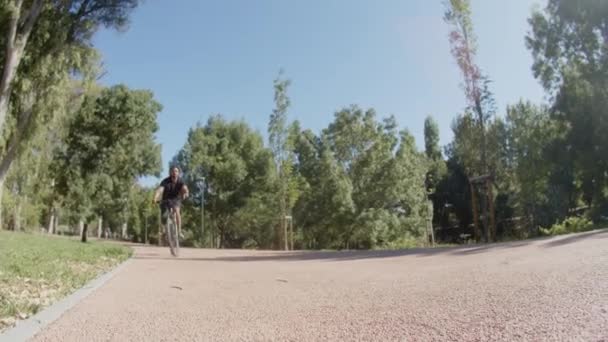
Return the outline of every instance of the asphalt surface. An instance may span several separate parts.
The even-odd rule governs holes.
[[[180,259],[172,259],[167,248],[136,246],[135,259],[114,277],[34,337],[33,341],[608,341],[608,230],[582,234],[493,245],[389,252],[263,252],[232,250],[203,250],[183,249]]]

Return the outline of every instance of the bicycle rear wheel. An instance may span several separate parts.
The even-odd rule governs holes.
[[[179,238],[177,230],[177,225],[175,215],[175,213],[172,208],[167,218],[167,222],[166,226],[167,232],[167,238],[169,245],[171,254],[177,257],[179,254]]]

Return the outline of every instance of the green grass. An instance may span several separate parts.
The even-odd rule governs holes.
[[[77,240],[63,237],[38,235],[0,231],[0,332],[14,324],[15,320],[27,318],[56,301],[75,291],[100,274],[109,270],[129,257],[132,252],[129,248],[113,244],[98,242],[81,243]]]

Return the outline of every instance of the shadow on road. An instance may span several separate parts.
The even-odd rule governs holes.
[[[533,243],[538,240],[532,239],[517,241],[486,244],[469,248],[463,248],[453,251],[452,254],[457,255],[471,255],[494,251],[502,249],[522,247],[527,246]]]
[[[314,260],[337,261],[342,261],[366,259],[385,258],[397,257],[409,255],[434,255],[444,253],[448,250],[453,250],[453,248],[420,248],[416,249],[383,251],[306,251],[284,252],[261,252],[263,255],[241,255],[229,256],[207,257],[190,257],[186,256],[178,258],[177,260],[235,262],[286,261],[309,261]],[[157,259],[176,260],[176,259],[169,256],[160,255],[159,253],[150,253],[140,252],[132,258],[137,259]]]
[[[188,261],[229,262],[252,262],[275,261],[350,261],[370,259],[391,258],[406,256],[428,257],[442,254],[446,255],[463,256],[475,255],[500,250],[511,249],[536,244],[540,247],[546,248],[560,246],[590,238],[608,238],[608,229],[578,234],[566,237],[546,237],[517,241],[467,246],[426,248],[417,248],[402,250],[356,251],[297,251],[289,252],[273,251],[245,252],[241,255],[214,256],[204,257],[189,257],[192,250],[186,249],[183,257],[175,258],[170,256],[168,251],[164,252],[147,252],[145,247],[136,253],[133,259],[146,259]],[[237,249],[236,254],[241,253]]]
[[[580,241],[584,239],[597,239],[608,238],[608,229],[600,229],[602,230],[597,230],[585,233],[575,234],[557,239],[553,239],[542,245],[541,246],[545,248],[557,247],[573,243]]]

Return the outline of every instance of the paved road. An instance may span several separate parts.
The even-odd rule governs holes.
[[[223,250],[183,250],[181,259],[170,258],[166,248],[136,247],[136,258],[111,280],[37,335],[34,341],[389,341],[608,341],[608,231],[596,231],[584,234],[487,246],[394,252],[263,252]]]

